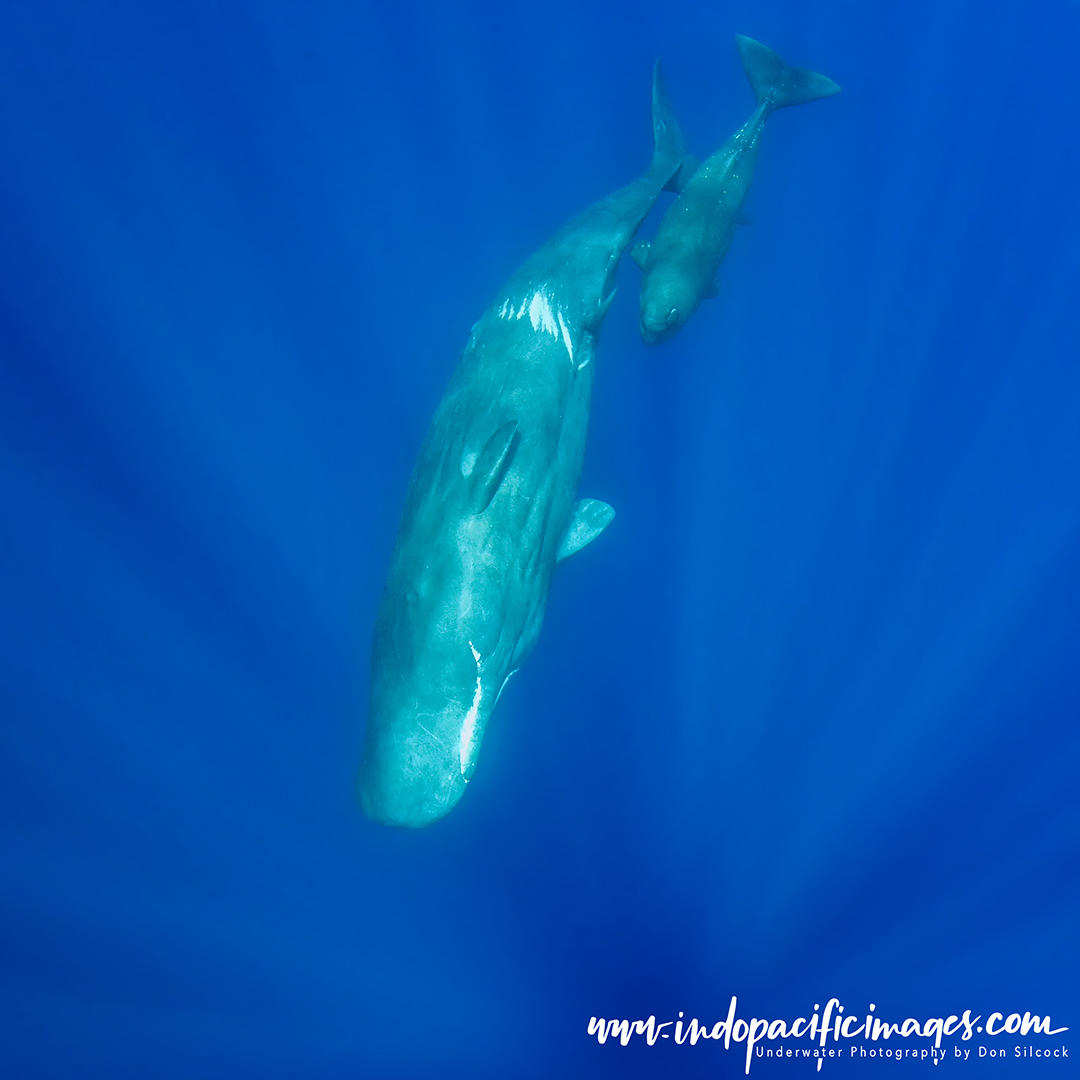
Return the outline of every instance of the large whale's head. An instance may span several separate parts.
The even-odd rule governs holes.
[[[677,267],[664,262],[650,264],[642,280],[640,303],[640,329],[643,340],[649,344],[658,344],[672,337],[691,315],[698,305],[700,297],[692,281]]]
[[[371,684],[367,729],[357,792],[363,811],[376,822],[403,827],[421,828],[446,815],[459,802],[472,775],[485,726],[506,673],[500,607],[482,588],[473,593],[463,587],[459,571],[450,565],[438,568],[430,563],[413,571],[412,580],[399,588],[390,580],[381,605],[373,642]]]
[[[368,726],[358,785],[358,796],[362,809],[372,819],[383,824],[409,828],[422,828],[445,816],[462,798],[471,772],[482,727],[479,712],[467,692],[468,682],[462,681],[462,693],[445,693],[433,687],[415,689],[401,680],[396,687],[391,680],[380,680],[382,685],[373,686],[368,717]],[[472,684],[477,683],[474,666]]]

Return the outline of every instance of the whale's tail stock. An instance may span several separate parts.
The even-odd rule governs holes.
[[[770,112],[776,109],[806,103],[839,93],[841,88],[829,78],[807,69],[789,66],[774,52],[754,39],[736,34],[736,41],[746,75],[759,104],[765,104]]]
[[[659,59],[653,70],[652,113],[654,140],[654,154],[648,175],[655,179],[662,179],[666,190],[681,192],[687,181],[699,164],[695,158],[687,153],[684,141],[665,87]]]

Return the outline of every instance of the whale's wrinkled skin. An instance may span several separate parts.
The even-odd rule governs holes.
[[[621,256],[660,193],[678,175],[686,154],[656,67],[653,90],[654,159],[647,174],[587,209],[522,264],[475,326],[430,427],[414,470],[374,630],[369,713],[357,791],[362,808],[375,822],[420,828],[444,816],[457,804],[472,776],[486,725],[505,683],[535,646],[556,561],[584,546],[606,527],[615,511],[597,500],[575,501],[585,451],[596,338],[613,296],[613,278]]]
[[[742,127],[692,175],[664,217],[653,244],[637,244],[632,255],[643,271],[640,296],[640,326],[643,339],[651,345],[667,340],[683,325],[704,298],[716,295],[715,275],[729,248],[754,174],[762,132],[769,115],[778,108],[800,104],[839,93],[840,87],[831,80],[812,71],[787,66],[775,53],[749,37],[738,36],[736,40],[747,77],[757,97],[758,107]]]

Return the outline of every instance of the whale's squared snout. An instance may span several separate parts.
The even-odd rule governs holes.
[[[664,311],[653,305],[646,305],[642,307],[640,318],[640,330],[643,340],[648,344],[659,344],[671,337],[681,326],[684,320],[679,317],[679,310],[675,307],[671,307]]]
[[[451,790],[445,791],[447,777],[453,775],[444,773],[428,776],[421,772],[408,782],[394,787],[381,783],[375,768],[370,766],[361,770],[357,786],[357,795],[361,808],[370,819],[381,824],[404,829],[421,829],[448,815],[466,790],[464,782],[453,785]],[[430,787],[425,791],[425,780],[430,781]]]
[[[362,809],[368,817],[379,823],[404,828],[422,828],[445,816],[463,796],[471,769],[471,760],[462,764],[460,718],[465,710],[448,707],[441,714],[427,708],[426,703],[416,707],[380,694],[376,703],[374,720],[382,734],[367,742],[358,778],[357,795]]]

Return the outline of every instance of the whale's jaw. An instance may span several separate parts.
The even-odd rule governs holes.
[[[684,321],[678,317],[678,311],[672,307],[666,314],[661,315],[648,305],[641,311],[640,322],[640,332],[643,340],[648,344],[653,345],[662,343],[672,337],[682,325]]]
[[[368,817],[377,823],[404,828],[424,828],[448,814],[460,802],[469,781],[460,765],[460,758],[416,715],[409,717],[396,717],[391,725],[384,720],[380,725],[384,731],[409,732],[405,737],[379,741],[376,745],[367,747],[358,780],[357,793],[361,808]]]

